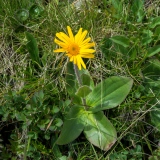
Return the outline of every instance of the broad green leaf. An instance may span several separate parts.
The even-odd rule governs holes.
[[[59,127],[62,126],[63,122],[60,118],[56,118],[54,121],[55,126]]]
[[[131,7],[132,12],[137,19],[137,22],[141,22],[142,21],[145,14],[144,9],[144,1],[142,0],[134,0]]]
[[[157,45],[153,47],[148,49],[147,57],[150,57],[160,52],[160,45]]]
[[[153,36],[153,32],[150,30],[148,30],[144,29],[143,32],[144,37],[145,36],[149,36],[149,37]]]
[[[153,19],[150,25],[150,28],[154,28],[158,25],[160,25],[160,17],[157,17]]]
[[[90,110],[95,111],[93,112],[98,111],[115,107],[124,101],[124,100],[130,91],[133,83],[133,81],[131,78],[125,77],[120,77],[115,76],[108,78],[97,85],[91,93],[87,96],[86,101],[87,105],[90,106]]]
[[[143,71],[142,71],[145,77],[149,77],[150,79],[155,80],[155,81],[159,79],[160,75],[160,61],[157,59],[153,59],[149,61],[146,65]]]
[[[38,133],[33,131],[29,131],[27,134],[27,136],[33,139],[37,139],[38,137]]]
[[[110,59],[112,57],[110,56],[115,55],[114,51],[112,55],[112,53],[111,54],[111,49],[112,45],[113,45],[111,40],[105,36],[102,40],[101,42],[101,46],[100,47],[103,54],[107,59]]]
[[[122,1],[120,0],[111,0],[111,2],[115,10],[116,14],[113,14],[112,13],[113,17],[118,18],[122,17],[123,13],[123,8]]]
[[[149,85],[147,86],[152,87],[148,89],[150,90],[152,88],[153,90],[154,88],[154,94],[157,93],[156,94],[160,93],[160,80],[155,81],[157,80],[153,80],[147,77],[145,77],[146,83],[145,81],[146,85]],[[156,90],[157,90],[158,91],[156,91]],[[152,92],[152,94],[153,94],[153,93]]]
[[[156,34],[159,38],[160,36],[160,26],[156,27],[155,32],[155,36]]]
[[[76,95],[80,97],[84,98],[93,90],[89,89],[91,88],[85,85],[83,86],[82,86],[77,90]]]
[[[151,122],[156,126],[159,131],[160,131],[160,103],[159,104],[153,107],[151,112],[150,113],[151,118]],[[158,100],[160,101],[160,99]]]
[[[141,41],[143,45],[145,45],[149,43],[154,39],[152,39],[153,33],[153,32],[149,30],[143,30],[142,39],[142,41]]]
[[[60,108],[56,106],[53,106],[53,107],[51,111],[53,114],[58,113],[60,110]]]
[[[85,112],[83,108],[84,107],[74,106],[73,106],[70,111],[66,118],[65,122],[64,120],[63,129],[62,127],[61,133],[56,143],[60,145],[68,144],[69,143],[76,139],[80,134],[83,131],[85,123],[83,118],[85,114],[83,113]]]
[[[122,7],[121,9],[122,6],[120,4],[120,0],[111,0],[111,2],[113,6],[116,10],[121,10],[122,12]]]
[[[143,71],[142,70],[144,77],[144,81],[145,91],[148,95],[149,96],[153,96],[153,95],[157,96],[160,95],[160,61],[157,59],[153,59],[149,61],[146,65]]]
[[[153,59],[151,60],[150,60],[143,71],[144,76],[145,80],[145,93],[146,91],[149,96],[153,96],[155,97],[151,102],[150,101],[151,105],[155,105],[158,102],[160,102],[160,78],[160,61],[157,59]],[[160,103],[157,104],[157,105],[153,107],[150,113],[151,119],[152,124],[154,124],[160,132]]]
[[[92,90],[94,87],[94,83],[92,77],[90,75],[89,71],[85,69],[86,70],[83,69],[79,71],[82,82],[82,85],[86,85],[90,87]]]
[[[128,55],[129,55],[129,59],[130,61],[134,61],[137,57],[137,47],[135,47],[137,46],[133,47],[129,50]]]
[[[43,101],[44,97],[44,95],[43,90],[39,90],[41,91],[35,93],[35,94],[40,101]]]
[[[82,85],[85,85],[90,86],[90,76],[86,74],[83,74],[81,75]]]
[[[16,112],[16,114],[15,114],[18,121],[26,121],[27,119],[24,113],[22,112]]]
[[[26,46],[32,60],[33,61],[38,62],[36,63],[40,64],[39,53],[39,52],[36,39],[32,36],[33,35],[27,32],[26,33],[26,37],[28,41],[27,45]]]
[[[127,54],[128,56],[128,50],[129,52],[128,48],[125,47],[119,44],[114,43],[114,48],[116,53],[120,53],[124,55],[125,55],[125,58]],[[113,47],[113,46],[112,45],[112,47]]]
[[[58,160],[68,160],[67,156],[61,156],[63,157],[59,157]]]
[[[81,105],[82,103],[82,101],[80,97],[76,95],[73,95],[71,98],[73,103],[76,104]]]
[[[146,36],[144,37],[142,37],[142,41],[141,41],[143,45],[149,44],[153,39],[151,38],[153,37]]]
[[[129,39],[124,36],[116,36],[109,38],[115,43],[122,45],[124,47],[128,47],[129,45]]]
[[[117,137],[116,131],[112,124],[111,123],[103,113],[103,111],[92,114],[93,113],[88,114],[87,121],[87,123],[84,129],[84,133],[87,139],[94,145],[105,151],[109,150],[116,141]]]

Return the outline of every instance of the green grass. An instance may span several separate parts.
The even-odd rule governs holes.
[[[76,8],[73,2],[62,0],[53,0],[49,1],[37,0],[14,0],[12,1],[4,0],[0,2],[0,98],[0,155],[0,159],[46,159],[50,159],[65,160],[69,159],[86,160],[136,160],[147,159],[154,160],[159,159],[160,155],[159,142],[160,144],[160,128],[159,124],[160,120],[160,91],[160,61],[159,51],[155,51],[155,55],[147,56],[149,49],[154,47],[160,45],[160,19],[154,22],[154,18],[159,17],[160,13],[158,9],[159,4],[159,0],[150,1],[146,0],[144,4],[139,0],[137,3],[129,0],[122,0],[111,1],[105,0],[101,1],[95,0],[83,2],[81,8]],[[57,32],[66,32],[66,25],[70,26],[75,34],[80,27],[89,31],[88,34],[96,44],[96,48],[95,58],[90,60],[85,60],[87,67],[96,85],[101,80],[111,76],[122,76],[131,77],[134,81],[133,88],[123,103],[116,108],[104,111],[105,115],[110,119],[118,133],[118,138],[116,143],[108,152],[102,151],[88,142],[82,133],[78,139],[67,145],[60,146],[55,143],[62,127],[61,122],[64,118],[70,107],[70,98],[67,92],[65,78],[66,72],[67,58],[61,53],[52,53],[56,46],[53,41]],[[30,33],[36,39],[39,52],[40,64],[34,63],[28,52],[26,45],[27,43],[26,32]],[[126,47],[122,44],[116,43],[109,38],[116,36],[126,36],[130,44]],[[25,16],[21,15],[23,11]],[[33,12],[35,8],[37,12]]]

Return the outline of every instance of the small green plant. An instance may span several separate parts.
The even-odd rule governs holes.
[[[66,144],[74,140],[79,136],[82,131],[87,139],[93,144],[103,150],[109,150],[112,146],[117,140],[117,135],[116,130],[111,123],[104,114],[102,110],[113,108],[117,106],[122,103],[130,91],[133,83],[133,79],[126,77],[120,77],[116,76],[110,77],[104,80],[100,83],[95,86],[92,79],[87,70],[81,70],[81,64],[85,69],[86,67],[81,57],[86,58],[93,58],[93,54],[94,50],[89,48],[94,46],[94,43],[88,43],[91,38],[84,39],[87,33],[87,31],[82,32],[81,28],[74,38],[71,28],[67,26],[69,37],[65,34],[61,32],[56,34],[59,40],[55,39],[55,42],[63,48],[61,48],[56,50],[56,52],[66,52],[66,54],[74,64],[70,63],[67,66],[67,73],[66,80],[67,90],[70,95],[72,99],[73,105],[70,110],[66,117],[61,133],[57,141],[57,144]]]
[[[134,149],[127,150],[120,152],[116,152],[110,155],[109,159],[112,160],[128,160],[126,159],[133,160],[142,160],[142,149],[140,145],[136,145]]]
[[[20,157],[25,159],[27,157],[32,157],[34,158],[38,156],[41,157],[41,155],[46,154],[50,154],[51,150],[46,149],[42,144],[37,142],[38,138],[44,131],[43,138],[44,140],[48,140],[54,137],[50,134],[53,132],[57,132],[63,123],[63,122],[58,115],[59,113],[59,108],[55,105],[49,105],[47,100],[44,97],[44,93],[41,89],[39,92],[35,92],[31,98],[29,100],[27,96],[18,95],[15,91],[11,91],[6,94],[4,98],[6,100],[4,104],[0,106],[0,116],[2,117],[2,121],[4,122],[8,120],[16,124],[12,132],[8,132],[11,134],[6,137],[5,142],[7,139],[10,143],[10,149],[13,153],[8,152],[4,147],[3,152],[2,150],[4,159],[6,155],[5,153],[6,151],[9,156],[14,156],[18,155]],[[43,152],[38,155],[37,155],[36,151],[38,151]],[[8,130],[10,130],[10,126],[9,125]],[[53,147],[55,146],[54,144]]]
[[[0,82],[0,159],[4,160],[13,159],[28,159],[67,160],[71,159],[84,160],[92,159],[95,160],[121,159],[138,160],[144,159],[159,160],[160,126],[160,33],[160,19],[159,0],[104,0],[100,1],[96,0],[14,0],[0,0],[0,7]],[[69,38],[63,33],[68,25],[72,26],[74,32],[79,34],[72,37],[71,27],[69,30]],[[61,53],[53,53],[53,48],[59,52],[65,52],[68,59]],[[89,37],[85,38],[88,33],[81,28],[85,28],[89,33]],[[54,37],[60,48],[53,42]],[[94,58],[89,60],[86,58]],[[133,88],[132,85],[134,79]]]

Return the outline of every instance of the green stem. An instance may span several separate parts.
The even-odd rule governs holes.
[[[74,64],[74,69],[76,77],[78,81],[79,86],[82,86],[82,82],[79,72],[77,65]]]
[[[74,69],[76,77],[78,81],[79,87],[83,86],[82,85],[82,82],[79,71],[77,65],[74,64]],[[84,98],[82,98],[82,102],[85,108],[86,109],[87,109],[86,104],[86,99]]]

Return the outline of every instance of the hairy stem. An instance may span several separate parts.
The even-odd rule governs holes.
[[[82,85],[82,82],[79,71],[77,65],[74,64],[74,69],[76,77],[78,81],[79,87],[83,86]],[[82,98],[82,102],[85,108],[86,109],[87,109],[86,106],[86,99],[84,98]]]

